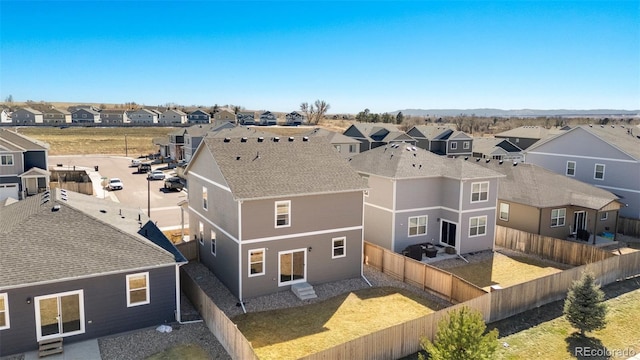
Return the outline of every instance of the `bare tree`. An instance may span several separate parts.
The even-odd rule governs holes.
[[[325,101],[319,99],[315,101],[315,105],[314,124],[318,124],[320,120],[324,117],[326,113],[330,108],[330,105]]]

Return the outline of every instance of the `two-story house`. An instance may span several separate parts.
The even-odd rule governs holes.
[[[206,124],[210,123],[211,117],[209,113],[202,109],[196,109],[188,114],[187,117],[187,122],[190,124]]]
[[[525,150],[537,142],[559,134],[569,129],[568,127],[555,127],[548,129],[541,126],[522,126],[517,128],[511,129],[494,135],[495,138],[506,139],[523,150]]]
[[[497,224],[503,226],[541,235],[562,239],[587,235],[583,240],[596,240],[595,236],[606,232],[615,237],[619,209],[621,205],[617,196],[610,192],[532,164],[521,163],[517,161],[493,160],[489,162],[482,160],[476,163],[506,176],[499,179],[497,218]]]
[[[40,111],[27,107],[23,108],[20,108],[12,113],[12,123],[15,125],[26,125],[43,124],[43,115]]]
[[[64,190],[54,189],[6,206],[0,206],[0,245],[3,249],[0,264],[0,357],[39,349],[38,342],[53,339],[64,338],[64,344],[117,334],[181,320],[179,266],[187,261],[154,224],[138,209],[131,209],[116,203]]]
[[[607,190],[615,194],[624,205],[620,210],[620,215],[627,218],[640,219],[640,137],[640,130],[629,126],[608,125],[582,125],[563,132],[551,138],[542,141],[528,148],[525,152],[525,162],[535,164],[555,172]]]
[[[2,108],[0,112],[0,124],[11,124],[12,122],[11,113],[10,109],[6,108]]]
[[[129,120],[131,124],[140,125],[144,125],[157,124],[158,122],[159,116],[158,112],[150,109],[142,108],[128,114]]]
[[[270,111],[266,111],[262,113],[261,113],[259,117],[259,125],[266,126],[278,125],[277,124],[277,118],[275,114],[274,114]]]
[[[352,125],[343,132],[343,135],[353,138],[361,142],[360,151],[362,152],[392,143],[406,143],[412,145],[416,145],[416,140],[400,130],[393,124],[381,123],[357,123]]]
[[[228,109],[219,109],[214,115],[214,119],[218,121],[228,121],[234,123],[236,123],[236,116],[234,112]]]
[[[311,285],[362,276],[363,228],[363,195],[366,185],[357,173],[336,153],[331,145],[319,138],[300,137],[216,138],[205,137],[185,171],[189,186],[189,220],[190,232],[199,243],[199,259],[241,300],[284,290],[293,290]]]
[[[237,115],[237,123],[240,125],[254,125],[256,124],[255,119],[255,112],[244,111],[243,112],[239,112]]]
[[[129,123],[128,117],[126,115],[126,111],[123,109],[102,109],[100,113],[101,122],[106,125],[121,125]]]
[[[70,113],[72,116],[72,122],[75,123],[86,124],[101,123],[100,113],[99,112],[89,108],[80,108]]]
[[[172,125],[183,124],[187,123],[187,114],[179,110],[175,109],[170,109],[163,112],[160,116],[158,123],[164,125],[170,126]]]
[[[524,156],[521,149],[517,146],[511,143],[508,139],[496,138],[489,138],[484,137],[480,138],[474,138],[472,147],[473,151],[472,157],[477,158],[499,160],[514,160],[519,161],[523,160]]]
[[[335,150],[342,156],[346,158],[354,155],[360,152],[360,141],[342,134],[331,131],[321,128],[315,128],[309,132],[301,134],[302,136],[317,137],[324,137],[330,144],[334,146]]]
[[[303,125],[306,121],[306,117],[302,114],[296,111],[291,112],[285,115],[286,125],[291,126],[296,126]]]
[[[236,127],[231,123],[225,122],[221,124],[212,124],[212,123],[189,126],[183,133],[183,143],[182,148],[184,159],[186,162],[190,161],[197,148],[204,137],[211,131],[217,131],[223,129]],[[177,142],[180,139],[176,139]]]
[[[43,115],[43,123],[51,125],[68,124],[72,122],[71,113],[64,109],[60,109],[53,107],[47,109],[42,111]]]
[[[370,189],[365,198],[365,239],[371,242],[396,252],[402,252],[407,246],[429,242],[433,244],[453,247],[458,254],[493,249],[495,240],[496,210],[498,179],[504,175],[478,165],[472,160],[439,156],[426,150],[405,144],[392,144],[354,155],[348,163],[363,177],[367,179]]]
[[[23,199],[27,196],[43,192],[49,187],[48,156],[48,145],[26,137],[15,132],[4,129],[0,129],[0,202],[8,198]]]
[[[416,146],[430,151],[439,155],[451,156],[472,156],[473,141],[475,140],[462,131],[458,131],[450,127],[429,125],[416,125],[406,132],[406,133],[416,140]]]

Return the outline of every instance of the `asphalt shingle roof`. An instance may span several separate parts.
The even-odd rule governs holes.
[[[407,178],[443,177],[463,180],[468,179],[501,177],[504,176],[494,171],[480,166],[472,160],[465,160],[461,158],[449,158],[437,155],[423,149],[402,144],[396,147],[389,145],[373,149],[353,156],[349,162],[351,166],[360,172],[398,179]]]
[[[46,150],[48,147],[48,145],[26,137],[15,132],[4,129],[0,129],[0,146],[13,151],[41,150]]]
[[[240,138],[233,138],[227,142],[222,138],[205,137],[204,144],[213,156],[215,161],[236,199],[250,199],[297,195],[331,193],[363,190],[368,188],[364,181],[333,148],[324,138],[309,138],[305,142],[302,137],[293,137],[293,141],[283,136],[277,143],[266,137],[261,143],[254,137],[243,143]]]
[[[413,127],[420,132],[426,139],[432,139],[441,137],[443,134],[448,133],[455,130],[454,128],[447,126],[422,125],[417,125]]]
[[[90,196],[68,192],[65,201],[59,190],[55,190],[48,196],[49,201],[44,202],[47,196],[43,193],[0,208],[0,245],[2,249],[2,261],[0,261],[0,289],[37,283],[63,280],[106,273],[169,265],[175,264],[174,256],[137,233],[141,225],[138,220],[139,211],[123,208],[119,211],[115,209],[119,204],[97,199]],[[149,220],[141,216],[141,223]],[[59,210],[54,210],[54,205],[60,205]]]
[[[325,137],[332,144],[358,144],[361,142],[356,139],[346,136],[340,133],[338,133],[321,128],[315,128],[309,132],[302,134],[302,136],[317,137]]]
[[[515,147],[518,147],[515,145],[510,143],[509,140],[502,138],[473,138],[473,152],[476,152],[484,154],[489,154],[493,152],[497,147],[498,149],[500,143],[506,142],[510,144]]]

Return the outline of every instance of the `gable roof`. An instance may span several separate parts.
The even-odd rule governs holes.
[[[273,138],[266,138],[261,142],[254,138],[242,143],[240,138],[226,139],[206,137],[198,150],[206,150],[210,152],[224,177],[235,199],[253,199],[303,195],[335,193],[365,190],[367,186],[364,181],[338,154],[330,144],[321,138],[307,138],[307,141],[300,137],[283,138],[276,142]],[[197,161],[192,160],[190,166]]]
[[[348,136],[321,128],[315,128],[309,132],[301,134],[301,136],[318,137],[324,137],[332,144],[359,144],[360,142],[358,140]]]
[[[104,109],[100,111],[100,114],[109,114],[120,115],[124,115],[126,111],[127,110],[121,109]]]
[[[600,126],[581,125],[560,133],[552,137],[536,143],[527,149],[528,153],[548,142],[560,139],[565,134],[580,131],[585,131],[600,139],[611,146],[639,161],[640,161],[640,130],[635,129],[631,126],[618,125]]]
[[[22,107],[24,108],[20,108],[15,112],[20,111],[25,111],[35,115],[42,115],[42,112],[29,107]]]
[[[388,133],[392,132],[396,133],[400,132],[396,126],[392,124],[384,123],[354,123],[342,134],[346,134],[350,128],[355,128],[359,132],[365,137],[373,140],[374,137],[378,138],[377,142],[383,139]]]
[[[200,113],[204,115],[210,116],[210,114],[206,111],[202,109],[196,109],[194,110],[188,114],[191,115],[192,115],[196,113]]]
[[[436,139],[441,137],[456,130],[452,127],[448,126],[444,126],[438,125],[439,126],[431,125],[416,125],[411,128],[407,133],[411,132],[415,133],[414,129],[419,132],[422,136],[413,136],[416,137],[422,137],[426,139]]]
[[[229,126],[223,126],[226,124],[222,124],[217,126],[206,134],[206,138],[243,138],[241,137],[254,138],[262,137],[266,138],[274,136],[274,134],[265,132],[257,129],[253,127],[239,126],[227,127]]]
[[[40,142],[17,133],[6,129],[0,129],[0,148],[4,148],[11,151],[30,151],[45,150],[49,148],[48,144]]]
[[[98,199],[91,196],[55,189],[0,208],[0,245],[3,250],[3,257],[0,263],[0,289],[95,276],[102,274],[137,270],[175,264],[174,256],[137,233],[143,221],[148,221],[140,211],[126,208],[118,210],[120,204]]]
[[[185,116],[187,115],[183,112],[177,109],[169,109],[162,113],[161,114],[163,115],[169,113],[174,113],[180,116]]]
[[[507,139],[501,138],[488,138],[484,137],[482,138],[474,138],[472,147],[473,152],[476,152],[484,154],[490,154],[498,148],[502,149],[508,152],[515,152],[506,149],[512,148],[517,152],[521,152],[522,150]]]
[[[413,146],[398,144],[398,146],[383,146],[355,155],[350,159],[349,164],[359,172],[381,176],[394,179],[442,177],[463,180],[483,178],[494,178],[504,176],[496,172],[477,165],[474,161],[467,161],[462,158],[449,158],[437,155],[429,151]]]
[[[519,163],[515,167],[511,161],[498,162],[500,161],[479,161],[479,165],[492,170],[507,175],[499,180],[498,193],[498,198],[504,200],[541,208],[555,207],[573,205],[593,209],[601,209],[619,198],[610,192],[580,181],[562,175],[532,164]]]
[[[94,109],[88,108],[79,108],[75,110],[70,113],[86,112],[89,113],[94,116],[99,115],[99,112],[92,110]]]

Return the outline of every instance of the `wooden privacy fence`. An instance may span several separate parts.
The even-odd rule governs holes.
[[[609,252],[602,250],[591,245],[585,244],[543,236],[522,231],[497,225],[496,228],[495,245],[501,247],[529,254],[533,254],[558,262],[570,265],[577,266],[600,261],[615,256]]]
[[[640,237],[640,220],[628,218],[620,217],[619,216],[617,226],[617,232],[626,235],[636,237]]]
[[[446,271],[401,255],[371,243],[365,241],[364,246],[365,263],[396,279],[426,291],[431,292],[445,298],[450,302],[455,303],[460,303],[477,297],[487,293],[486,291],[453,274]]]
[[[225,349],[232,359],[250,360],[254,359],[259,360],[250,343],[237,327],[213,302],[206,294],[190,277],[184,270],[181,270],[180,275],[182,290],[202,316],[206,325]]]
[[[194,240],[194,241],[183,242],[175,245],[175,246],[185,258],[189,261],[197,260],[198,258],[198,242]]]

